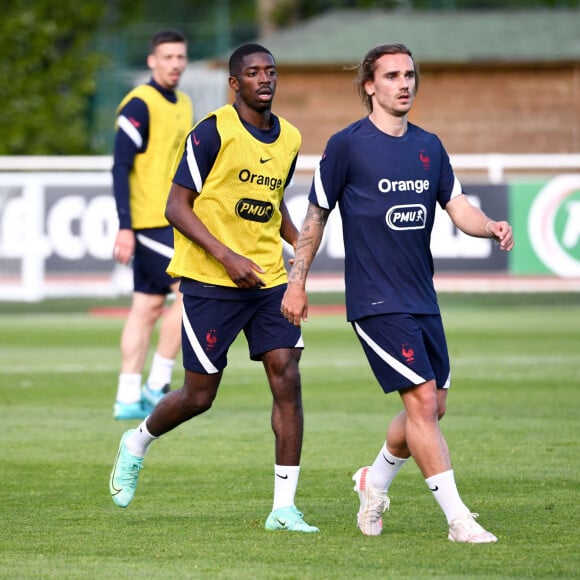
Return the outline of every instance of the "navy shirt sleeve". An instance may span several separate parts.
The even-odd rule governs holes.
[[[295,172],[298,157],[298,153],[292,162],[290,170],[284,186],[284,189],[288,188],[292,183]]]
[[[114,153],[112,174],[113,178],[113,188],[119,221],[119,229],[132,229],[129,199],[130,197],[129,176],[136,155],[145,151],[147,147],[149,130],[149,114],[147,106],[144,101],[138,98],[132,98],[120,111],[117,118],[117,128],[115,136]]]
[[[348,178],[348,169],[347,140],[344,138],[343,131],[332,136],[329,140],[315,173],[309,196],[309,201],[316,205],[325,209],[333,210],[343,190]]]
[[[182,157],[176,171],[173,181],[177,184],[195,191],[200,192],[205,181],[215,162],[221,146],[221,140],[217,128],[216,118],[212,115],[198,123],[188,135]]]
[[[440,145],[441,157],[441,164],[440,183],[438,195],[438,203],[443,210],[449,200],[462,193],[462,188],[460,183],[456,177],[452,168],[448,154],[442,143],[437,139]]]

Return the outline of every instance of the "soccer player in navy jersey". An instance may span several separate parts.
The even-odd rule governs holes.
[[[173,254],[173,230],[164,215],[174,162],[182,144],[193,123],[193,108],[189,97],[176,88],[187,64],[187,39],[179,31],[163,30],[153,37],[147,62],[152,74],[148,83],[137,86],[124,97],[117,110],[113,173],[113,186],[119,221],[119,229],[114,246],[114,259],[121,264],[132,263],[134,284],[131,307],[127,316],[121,338],[121,365],[113,413],[114,419],[141,419],[147,416],[153,407],[170,387],[175,358],[180,349],[182,300],[178,289],[179,281],[167,274],[166,269]],[[158,341],[147,380],[142,387],[142,373],[146,360],[154,327],[161,320]],[[173,295],[176,299],[167,306],[168,295]]]
[[[250,358],[263,364],[273,398],[271,423],[275,436],[274,494],[272,510],[265,523],[266,529],[302,532],[319,532],[317,528],[306,523],[294,500],[299,476],[303,429],[303,416],[299,362],[303,346],[301,331],[282,316],[279,306],[288,281],[282,253],[283,240],[294,246],[298,235],[284,201],[284,189],[291,185],[301,141],[300,132],[284,119],[273,114],[271,108],[277,84],[276,63],[270,51],[258,44],[246,44],[233,51],[229,63],[229,84],[234,94],[234,103],[217,109],[199,122],[189,135],[169,193],[166,215],[175,228],[175,254],[168,267],[169,274],[180,277],[184,303],[182,348],[185,379],[183,387],[164,396],[147,419],[123,435],[110,481],[110,491],[115,505],[126,507],[133,498],[145,452],[152,441],[186,421],[205,412],[212,406],[226,365],[229,348],[242,330],[248,342]]]
[[[471,236],[494,239],[502,250],[510,251],[514,244],[511,226],[505,221],[494,221],[470,203],[451,167],[447,153],[438,137],[407,121],[417,91],[419,76],[411,52],[402,44],[386,44],[371,49],[358,67],[358,89],[370,114],[330,137],[315,175],[281,311],[295,326],[308,319],[308,304],[305,288],[307,274],[320,244],[329,213],[338,204],[342,219],[345,250],[345,278],[347,317],[359,339],[375,377],[385,393],[398,392],[405,408],[388,425],[386,440],[371,466],[360,468],[353,477],[360,502],[357,522],[362,534],[374,536],[382,533],[382,515],[389,505],[388,490],[394,476],[412,455],[448,521],[450,541],[478,543],[497,542],[497,538],[479,524],[458,493],[446,442],[440,430],[439,421],[443,416],[451,377],[447,345],[433,281],[433,261],[429,246],[437,203],[442,207],[460,230]]]

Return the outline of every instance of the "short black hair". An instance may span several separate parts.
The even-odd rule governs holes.
[[[243,65],[243,60],[246,56],[257,53],[265,53],[270,55],[274,60],[274,57],[270,51],[262,45],[254,43],[249,43],[239,46],[231,55],[229,61],[229,73],[231,76],[235,76],[240,73],[240,71]]]
[[[163,30],[156,33],[152,38],[150,44],[151,52],[154,52],[155,48],[161,44],[172,43],[182,43],[186,44],[188,43],[187,39],[185,35],[179,31],[175,30]]]

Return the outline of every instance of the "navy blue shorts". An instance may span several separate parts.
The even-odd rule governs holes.
[[[251,359],[259,361],[264,353],[280,348],[303,348],[304,345],[300,328],[287,321],[280,312],[282,298],[286,288],[286,284],[269,289],[253,290],[229,289],[228,295],[238,296],[238,299],[224,298],[224,293],[220,287],[215,287],[216,298],[206,295],[212,291],[212,286],[204,287],[204,296],[195,296],[187,294],[187,285],[182,285],[184,302],[183,309],[182,336],[183,365],[185,369],[195,372],[209,374],[220,372],[227,366],[227,355],[230,347],[241,331],[245,334]]]
[[[166,271],[173,254],[174,236],[172,226],[167,227],[135,230],[136,242],[135,252],[132,264],[133,270],[134,290],[142,293],[156,295],[166,295],[172,292],[171,286],[178,280],[171,277]]]
[[[352,325],[360,341],[374,374],[385,393],[396,391],[434,379],[438,389],[450,388],[450,367],[448,350],[441,317],[437,315],[397,314],[378,315],[354,321]]]

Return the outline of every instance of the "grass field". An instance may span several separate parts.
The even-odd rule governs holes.
[[[118,343],[123,319],[90,317],[86,300],[0,307],[0,522],[0,578],[29,579],[123,578],[314,579],[371,578],[570,578],[580,576],[579,521],[580,295],[444,295],[441,300],[452,359],[453,384],[442,426],[451,450],[458,486],[466,503],[499,538],[497,545],[459,545],[447,541],[445,521],[415,465],[410,461],[391,486],[391,506],[381,538],[363,537],[356,528],[357,500],[350,477],[357,468],[372,461],[381,445],[387,420],[401,407],[397,395],[383,396],[371,375],[355,337],[342,315],[313,315],[303,329],[306,343],[302,366],[306,431],[297,505],[322,532],[309,535],[265,532],[262,525],[271,507],[273,484],[273,439],[269,425],[270,397],[261,366],[247,360],[245,342],[236,342],[215,406],[206,414],[182,426],[151,446],[133,504],[124,511],[114,506],[108,494],[108,476],[121,433],[137,422],[114,422],[111,414],[119,362]]]

